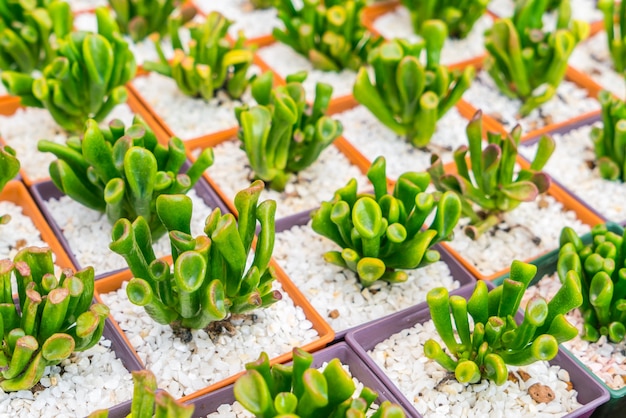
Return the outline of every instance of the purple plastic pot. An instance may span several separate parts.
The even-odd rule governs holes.
[[[400,401],[401,405],[408,411],[409,415],[416,418],[422,416],[402,393],[400,389],[386,376],[384,372],[367,353],[379,343],[404,329],[412,327],[416,324],[428,321],[431,317],[428,307],[424,305],[419,305],[400,312],[346,334],[346,341],[379,377],[383,382]],[[590,417],[594,410],[609,399],[609,393],[591,376],[578,364],[561,349],[558,354],[550,363],[558,365],[568,371],[574,387],[578,389],[578,400],[583,406],[572,413],[566,415],[567,418],[579,417],[584,418]],[[466,287],[455,293],[468,299],[473,291],[473,287]]]

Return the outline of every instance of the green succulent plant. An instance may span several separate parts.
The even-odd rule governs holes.
[[[606,224],[599,224],[591,229],[592,241],[587,246],[572,228],[566,227],[561,231],[559,255],[557,265],[557,272],[561,282],[572,275],[579,281],[582,291],[582,302],[580,309],[584,322],[581,338],[588,341],[595,342],[602,336],[606,336],[611,342],[618,343],[624,340],[626,336],[626,270],[624,262],[626,257],[626,241],[623,235],[608,230]]]
[[[496,20],[491,28],[485,32],[485,47],[488,53],[484,66],[500,91],[509,98],[519,98],[523,102],[519,112],[521,116],[526,116],[533,110],[551,99],[554,95],[566,72],[568,60],[576,45],[588,36],[590,28],[587,22],[571,19],[571,8],[569,0],[562,0],[558,6],[556,29],[552,32],[545,30],[542,21],[548,1],[543,0],[520,0],[516,2],[515,12],[512,18],[504,18]]]
[[[99,33],[73,32],[57,40],[58,44],[57,56],[43,69],[41,77],[35,78],[27,74],[10,71],[3,71],[0,77],[10,93],[20,97],[23,105],[47,109],[55,121],[64,129],[73,133],[81,131],[87,119],[103,120],[115,106],[126,101],[128,95],[124,84],[134,77],[136,66],[135,60],[127,44],[115,29],[115,25],[105,8],[98,8],[96,12]]]
[[[207,217],[203,235],[192,237],[190,230],[192,204],[190,199],[183,195],[160,195],[156,201],[156,212],[168,231],[171,245],[172,266],[162,260],[155,257],[146,220],[140,216],[133,222],[124,218],[117,221],[113,228],[110,249],[124,257],[134,277],[128,284],[126,291],[130,301],[135,305],[143,306],[150,317],[160,324],[169,325],[174,329],[202,329],[212,322],[225,319],[230,314],[243,313],[251,310],[268,306],[282,298],[281,294],[272,288],[275,275],[269,263],[274,244],[276,203],[272,199],[256,204],[265,185],[260,180],[236,194],[234,202],[239,215],[239,221],[231,214],[222,214],[218,207]],[[261,224],[252,264],[248,267],[247,260],[255,233],[257,221]]]
[[[626,3],[612,0],[598,0],[597,7],[603,14],[604,27],[607,37],[607,46],[612,58],[614,67],[617,72],[622,73],[626,70]]]
[[[551,183],[550,177],[541,171],[554,151],[555,143],[551,137],[545,135],[540,138],[536,155],[528,168],[521,169],[516,173],[515,167],[519,144],[522,133],[519,125],[513,128],[510,133],[503,135],[489,131],[487,136],[488,145],[482,149],[482,112],[478,110],[466,128],[469,146],[463,145],[454,151],[454,164],[457,172],[446,174],[441,158],[435,154],[431,158],[431,165],[428,169],[435,187],[440,191],[454,191],[461,196],[464,216],[471,220],[464,232],[473,239],[477,239],[480,235],[501,222],[503,214],[516,208],[523,202],[534,201],[538,195],[547,191]],[[469,165],[466,157],[469,152]]]
[[[2,146],[0,149],[0,193],[2,191],[8,182],[14,178],[18,174],[20,167],[20,163],[16,156],[15,150],[8,146]],[[9,222],[11,218],[9,214],[0,215],[0,224],[5,224]]]
[[[3,339],[0,355],[0,388],[6,392],[31,389],[40,380],[47,366],[58,364],[69,357],[73,352],[87,350],[99,342],[109,310],[104,304],[92,304],[94,288],[94,269],[89,267],[76,272],[65,270],[57,278],[54,268],[52,253],[49,248],[27,247],[18,252],[13,260],[5,259],[0,261],[0,334]],[[14,299],[13,293],[12,276],[16,282],[18,299]]]
[[[371,389],[365,386],[355,398],[356,386],[350,375],[343,367],[339,359],[335,358],[328,362],[323,371],[311,367],[314,357],[300,348],[293,348],[293,365],[278,364],[270,366],[268,355],[264,351],[257,361],[247,364],[245,373],[235,381],[234,390],[235,398],[249,411],[259,418],[286,417],[361,417],[370,416],[374,418],[403,418],[405,414],[401,407],[388,401],[383,402],[373,414],[370,407],[379,395]]]
[[[181,25],[193,19],[197,12],[196,8],[190,2],[178,0],[109,0],[108,4],[115,13],[115,20],[121,32],[130,36],[134,42],[138,42],[144,39],[149,35],[153,33],[164,34],[172,21],[176,21]]]
[[[456,38],[465,38],[469,33],[475,23],[486,11],[489,0],[402,0],[401,3],[409,10],[413,27],[415,33],[421,34],[424,22],[434,19],[442,20],[448,28],[450,36]]]
[[[241,35],[232,46],[226,37],[228,30],[232,22],[218,12],[210,12],[202,23],[198,23],[188,26],[191,38],[185,49],[180,40],[179,27],[173,27],[170,31],[170,37],[173,42],[175,50],[173,59],[169,62],[163,53],[160,43],[161,37],[157,34],[153,38],[160,60],[159,62],[147,62],[143,64],[144,69],[157,72],[175,80],[179,88],[184,94],[194,97],[201,97],[207,100],[212,99],[217,90],[223,89],[233,98],[237,99],[243,94],[248,84],[249,79],[247,73],[253,61],[253,50],[244,46],[245,39]]]
[[[445,288],[435,288],[428,292],[427,301],[436,330],[450,354],[446,353],[437,341],[430,339],[424,344],[424,352],[427,357],[434,360],[447,370],[454,373],[457,380],[462,383],[479,383],[483,377],[501,386],[508,379],[507,365],[526,365],[539,361],[549,361],[557,355],[559,344],[575,337],[578,332],[576,327],[568,322],[564,315],[582,303],[580,281],[568,274],[555,296],[549,301],[539,296],[532,297],[526,306],[523,320],[518,324],[515,319],[523,295],[537,271],[536,266],[513,260],[510,276],[499,286],[490,291],[484,281],[478,281],[471,297],[467,300],[461,296],[455,295],[450,296]]]
[[[448,110],[454,106],[469,87],[475,75],[475,68],[470,65],[460,72],[449,70],[439,63],[440,53],[446,37],[447,28],[442,21],[431,20],[424,23],[423,28],[424,40],[411,44],[405,40],[396,39],[385,42],[371,51],[368,60],[374,71],[374,80],[370,80],[368,70],[364,67],[359,70],[353,89],[354,98],[363,105],[386,126],[397,134],[406,137],[407,141],[417,147],[425,147],[429,142],[436,129],[437,122]],[[425,49],[427,60],[425,67],[420,61],[420,55]]]
[[[267,9],[274,6],[275,2],[275,0],[250,0],[250,2],[255,9]]]
[[[155,212],[155,201],[159,195],[187,193],[213,162],[212,148],[206,148],[185,173],[181,173],[181,169],[186,160],[184,143],[178,137],[172,137],[166,146],[159,144],[154,134],[145,123],[136,118],[128,128],[119,120],[112,120],[107,128],[100,128],[95,120],[88,120],[82,138],[70,137],[65,145],[46,140],[40,140],[37,147],[40,151],[53,153],[58,159],[52,162],[49,168],[51,179],[57,187],[72,199],[91,209],[105,213],[112,224],[121,218],[135,219],[141,215],[146,221],[155,241],[167,231]]]
[[[598,95],[598,99],[601,105],[602,111],[602,127],[597,126],[593,126],[591,132],[591,139],[593,143],[598,170],[601,177],[608,180],[626,181],[626,103],[615,97],[608,91],[602,90]]]
[[[284,29],[276,28],[272,31],[275,39],[289,46],[299,53],[307,57],[315,69],[326,71],[340,71],[347,68],[356,71],[365,63],[369,50],[380,42],[383,38],[375,37],[364,27],[361,21],[361,14],[366,4],[366,0],[306,0],[300,9],[296,9],[293,0],[276,0],[275,5],[278,12],[278,17],[284,24]]]
[[[395,283],[408,280],[407,272],[396,269],[415,269],[440,260],[440,253],[430,247],[443,240],[449,240],[461,214],[461,201],[454,192],[432,193],[426,191],[430,181],[430,175],[425,172],[408,172],[400,175],[391,194],[387,192],[386,163],[384,157],[378,157],[368,171],[367,175],[374,187],[374,194],[364,193],[358,194],[356,180],[352,178],[346,186],[336,191],[332,201],[324,202],[312,215],[312,227],[315,232],[330,239],[341,247],[343,251],[329,251],[324,256],[326,261],[349,269],[357,273],[360,283],[366,287],[379,280]],[[435,216],[429,227],[424,229],[426,220],[435,210]]]
[[[315,96],[312,105],[308,104],[302,83],[307,77],[306,71],[287,76],[287,85],[273,87],[273,72],[267,72],[251,81],[251,92],[258,105],[251,107],[245,105],[234,110],[240,126],[238,135],[255,176],[265,182],[274,190],[282,191],[292,175],[305,169],[315,162],[323,150],[342,134],[342,124],[326,115],[332,92],[332,87],[324,83],[317,83]]]
[[[129,417],[136,418],[191,418],[195,409],[194,404],[188,405],[184,404],[173,397],[167,392],[157,390],[157,383],[155,375],[150,370],[139,370],[137,371],[132,371],[132,375],[134,387]],[[99,410],[91,413],[87,418],[109,418],[109,410]]]
[[[30,74],[33,70],[41,69],[53,60],[56,55],[54,38],[63,38],[71,31],[73,24],[73,17],[69,3],[62,1],[31,1],[1,0],[0,5],[0,70],[10,70]]]

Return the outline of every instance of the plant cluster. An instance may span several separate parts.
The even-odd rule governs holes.
[[[456,38],[465,38],[469,33],[475,23],[486,11],[489,0],[402,0],[401,3],[409,10],[413,27],[415,33],[421,34],[424,23],[429,20],[435,19],[442,20],[448,28],[450,36]]]
[[[115,13],[115,19],[118,26],[122,33],[129,35],[134,42],[138,42],[142,40],[152,33],[164,34],[171,22],[176,20],[179,24],[183,24],[193,19],[197,12],[196,8],[188,2],[179,0],[109,0],[108,4]]]
[[[51,179],[58,188],[74,200],[89,208],[106,213],[108,220],[113,223],[121,218],[135,219],[141,215],[146,221],[149,229],[155,240],[166,232],[155,211],[155,201],[159,195],[185,193],[191,189],[205,171],[213,162],[213,153],[211,148],[206,148],[185,174],[181,173],[181,169],[186,160],[186,154],[183,142],[178,137],[172,137],[166,146],[159,144],[154,134],[143,122],[136,118],[131,126],[127,127],[119,120],[112,120],[107,128],[100,128],[94,119],[87,121],[82,139],[70,136],[65,145],[46,140],[40,140],[37,147],[40,151],[53,153],[58,159],[51,163],[49,169]]]
[[[384,157],[378,157],[368,171],[367,175],[374,187],[374,194],[363,193],[357,194],[356,180],[352,179],[346,186],[336,191],[332,201],[324,202],[312,215],[312,227],[315,232],[330,239],[341,247],[343,251],[329,251],[324,256],[326,261],[356,272],[360,283],[366,287],[378,280],[394,283],[407,281],[408,273],[395,269],[415,269],[440,260],[440,253],[430,248],[439,241],[451,239],[453,230],[461,216],[461,201],[455,193],[431,193],[426,191],[431,179],[429,173],[407,172],[399,177],[391,194],[387,190],[386,165]],[[423,229],[427,218],[436,211],[433,221],[427,229]]]
[[[71,132],[79,132],[90,117],[100,122],[117,105],[126,101],[127,95],[125,84],[134,77],[136,69],[135,59],[126,42],[116,30],[116,26],[105,7],[96,9],[99,33],[73,32],[57,40],[58,44],[57,56],[43,69],[41,77],[35,78],[27,74],[10,71],[2,72],[1,79],[11,94],[19,96],[23,105],[47,109],[55,121],[63,128]]]
[[[92,304],[94,289],[94,269],[90,267],[78,271],[64,270],[59,277],[55,276],[52,253],[49,248],[28,247],[19,251],[13,260],[5,259],[0,261],[0,336],[2,336],[2,348],[0,352],[0,388],[6,392],[30,389],[40,380],[47,366],[58,364],[69,357],[73,352],[86,350],[98,343],[102,334],[109,309],[103,304]],[[12,275],[17,284],[17,301],[13,297]]]
[[[455,373],[456,379],[462,383],[477,383],[484,377],[501,386],[507,379],[508,373],[506,365],[526,365],[538,361],[549,361],[557,355],[559,344],[577,336],[577,328],[568,322],[564,315],[582,304],[580,281],[572,275],[567,276],[558,291],[549,302],[538,296],[533,297],[526,306],[523,321],[518,325],[515,319],[522,297],[537,270],[536,266],[513,260],[508,278],[499,286],[489,291],[484,281],[478,281],[469,300],[457,295],[450,296],[444,287],[432,289],[427,296],[427,303],[437,332],[451,354],[446,353],[437,341],[430,339],[424,344],[424,352],[427,357],[434,360],[447,370]],[[474,324],[470,331],[470,321]]]
[[[383,402],[376,411],[370,415],[370,407],[379,395],[371,389],[365,386],[355,398],[356,386],[351,376],[343,367],[339,359],[335,358],[328,362],[323,371],[311,367],[314,357],[300,348],[293,348],[293,365],[276,364],[270,367],[269,356],[263,351],[257,361],[246,364],[246,372],[234,383],[234,397],[248,410],[260,418],[285,417],[361,417],[370,416],[374,418],[388,417],[401,418],[405,416],[401,407],[388,401]]]
[[[296,9],[293,0],[276,0],[275,4],[279,19],[283,22],[285,29],[275,28],[272,33],[275,39],[289,46],[302,55],[307,56],[314,68],[325,71],[340,71],[347,68],[356,71],[366,62],[368,51],[383,39],[374,37],[363,25],[361,21],[361,14],[367,0],[306,0],[300,9]]]
[[[399,135],[405,136],[408,142],[417,147],[425,147],[429,142],[436,129],[437,122],[450,108],[454,106],[469,87],[475,75],[475,68],[469,65],[461,72],[451,71],[445,66],[440,64],[440,55],[447,33],[446,25],[440,20],[431,20],[424,23],[422,29],[423,39],[413,44],[401,39],[386,41],[371,51],[368,60],[374,71],[374,80],[370,80],[367,68],[360,68],[353,89],[354,98],[371,111],[383,124]],[[425,49],[426,65],[420,63],[420,56]]]
[[[523,202],[534,201],[540,193],[547,191],[551,182],[550,177],[541,171],[554,151],[555,143],[551,137],[545,135],[540,138],[535,157],[528,168],[523,168],[516,172],[516,162],[520,140],[522,133],[519,125],[512,129],[510,133],[504,135],[492,132],[487,133],[488,145],[482,149],[482,112],[478,110],[466,128],[469,146],[463,145],[454,151],[455,172],[446,174],[441,158],[435,154],[431,158],[432,163],[428,170],[432,178],[434,186],[441,191],[454,191],[461,196],[463,216],[470,218],[470,223],[465,229],[465,233],[473,239],[477,239],[480,235],[501,222],[503,214],[516,208]]]
[[[311,106],[307,101],[302,83],[307,77],[306,71],[287,76],[286,85],[273,87],[273,73],[268,71],[254,79],[251,84],[252,96],[259,105],[251,107],[245,105],[236,109],[236,116],[240,126],[238,136],[248,157],[250,165],[256,177],[269,184],[272,189],[282,191],[289,180],[292,174],[303,170],[315,162],[323,150],[342,134],[342,124],[326,115],[332,92],[332,87],[324,83],[317,83],[315,97]]]
[[[602,127],[597,126],[593,126],[591,132],[591,137],[594,147],[596,162],[600,176],[605,179],[610,180],[626,181],[626,103],[615,97],[608,91],[602,90],[598,95],[598,99],[601,105],[602,111]]]
[[[618,343],[624,340],[626,336],[626,268],[624,261],[626,257],[626,241],[623,236],[609,230],[605,224],[600,224],[592,228],[592,241],[586,246],[573,229],[566,227],[561,231],[559,255],[557,265],[558,276],[561,282],[572,275],[579,282],[582,290],[582,304],[580,308],[584,322],[581,338],[588,341],[595,342],[602,336],[606,336],[611,342]]]
[[[577,20],[570,21],[571,9],[570,0],[562,0],[558,6],[555,31],[549,32],[543,28],[542,18],[546,11],[547,2],[543,0],[519,0],[516,5],[513,17],[496,20],[493,25],[485,34],[485,45],[488,55],[485,61],[485,67],[499,89],[507,97],[520,99],[522,103],[519,113],[524,116],[553,97],[566,72],[568,60],[576,45],[589,35],[589,23]]]
[[[626,4],[623,2],[619,2],[612,0],[599,0],[597,3],[597,8],[602,11],[604,19],[604,28],[607,36],[608,50],[611,56],[615,70],[619,73],[623,73],[626,69]]]
[[[8,182],[14,178],[18,174],[20,167],[20,163],[16,156],[15,150],[8,146],[2,146],[0,149],[0,194]],[[11,217],[7,214],[3,215],[0,215],[0,225],[8,223]]]
[[[217,90],[223,89],[233,98],[240,98],[248,84],[247,72],[253,61],[253,53],[251,49],[244,46],[245,38],[239,37],[232,46],[226,37],[228,29],[232,23],[218,12],[210,12],[202,23],[191,24],[187,26],[190,33],[190,38],[186,51],[180,40],[180,26],[171,25],[170,34],[175,51],[173,59],[169,62],[161,48],[159,35],[153,36],[160,62],[144,62],[144,69],[157,72],[175,80],[178,87],[184,94],[194,97],[201,97],[208,101],[212,98]]]
[[[134,277],[128,284],[126,291],[130,301],[135,305],[143,306],[151,318],[160,324],[169,325],[174,329],[202,329],[212,322],[225,319],[230,314],[240,313],[267,306],[281,299],[281,294],[271,288],[275,277],[269,263],[274,244],[276,202],[269,199],[257,205],[264,183],[257,181],[237,194],[234,201],[239,217],[238,223],[233,214],[222,214],[218,207],[207,217],[203,235],[192,237],[190,230],[192,204],[189,197],[182,195],[160,195],[156,201],[156,212],[169,233],[173,265],[155,257],[147,222],[141,215],[133,222],[122,217],[113,227],[110,249],[124,257]],[[252,264],[248,267],[247,262],[258,220],[260,227]]]
[[[72,30],[73,18],[69,3],[62,1],[39,1],[3,1],[0,5],[0,69],[30,73],[34,70],[43,68],[57,55],[54,38],[63,38]]]

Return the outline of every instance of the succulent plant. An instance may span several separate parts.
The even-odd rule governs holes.
[[[433,19],[442,20],[448,28],[450,36],[456,38],[463,38],[467,36],[475,23],[486,11],[489,0],[402,0],[401,3],[409,10],[414,30],[416,34],[421,34],[423,25],[427,21]]]
[[[275,28],[272,33],[275,39],[289,46],[309,59],[315,69],[326,71],[340,71],[347,68],[356,71],[364,64],[370,49],[378,44],[382,39],[373,36],[364,26],[361,21],[361,13],[366,4],[366,0],[306,0],[300,9],[296,9],[293,0],[276,0],[275,4],[279,19],[283,22],[285,29]]]
[[[622,73],[626,70],[626,3],[610,0],[599,0],[597,3],[597,8],[602,11],[604,19],[604,28],[607,36],[608,48],[612,58],[614,67],[617,72]]]
[[[462,72],[451,71],[439,63],[440,54],[446,35],[446,26],[442,21],[432,20],[424,23],[423,28],[424,40],[411,44],[405,40],[397,39],[386,41],[371,51],[368,61],[374,71],[374,80],[370,80],[367,68],[360,68],[353,89],[354,98],[371,111],[381,122],[395,133],[406,137],[407,141],[417,147],[425,147],[429,142],[436,129],[437,122],[450,108],[454,106],[468,88],[475,75],[475,68],[469,65]],[[419,56],[425,48],[427,60],[425,67],[420,61]]]
[[[594,147],[596,162],[600,176],[605,179],[610,180],[626,181],[626,103],[615,97],[608,91],[603,90],[597,95],[602,108],[602,127],[597,126],[593,126],[591,132],[591,137]]]
[[[464,217],[470,217],[470,223],[465,229],[465,233],[473,239],[477,239],[481,234],[501,222],[503,214],[516,208],[523,202],[534,201],[538,195],[548,190],[551,182],[550,177],[541,171],[554,151],[555,145],[553,138],[545,135],[540,138],[535,157],[528,168],[521,169],[516,173],[515,167],[519,144],[522,133],[519,125],[513,128],[510,133],[503,135],[491,132],[487,135],[488,145],[482,149],[482,112],[478,110],[466,128],[469,146],[463,145],[454,151],[454,164],[456,169],[454,173],[446,173],[441,159],[436,153],[431,158],[431,165],[428,170],[432,177],[434,186],[441,191],[454,191],[461,196]],[[469,166],[466,158],[469,152]]]
[[[44,68],[41,77],[35,78],[27,74],[10,71],[4,71],[1,75],[2,80],[11,94],[19,96],[23,105],[47,109],[55,121],[63,128],[73,133],[81,131],[86,121],[91,118],[100,121],[117,105],[126,101],[127,95],[125,84],[134,77],[136,65],[133,55],[119,33],[115,31],[115,25],[105,8],[98,8],[96,12],[99,33],[73,32],[62,38],[57,40],[59,46],[56,57]]]
[[[265,185],[260,181],[256,181],[249,187],[237,193],[234,202],[239,215],[239,222],[230,214],[222,214],[218,207],[207,217],[203,235],[192,237],[190,231],[192,204],[190,199],[183,195],[160,195],[156,201],[156,212],[169,232],[173,265],[155,257],[146,220],[140,215],[134,222],[124,218],[117,221],[113,227],[111,249],[125,258],[134,277],[128,284],[126,291],[130,301],[135,305],[143,306],[150,317],[160,324],[169,325],[174,329],[202,329],[212,322],[225,319],[230,314],[240,313],[267,306],[281,299],[281,294],[271,288],[275,277],[269,263],[274,244],[275,225],[274,220],[276,206],[275,201],[269,200],[256,204]],[[252,264],[248,268],[247,261],[255,233],[257,221],[261,224]]]
[[[181,25],[193,19],[198,12],[191,2],[176,0],[109,0],[108,4],[115,13],[115,19],[118,26],[122,33],[129,35],[134,42],[138,42],[144,39],[149,35],[153,33],[164,34],[172,20],[178,21]]]
[[[58,364],[69,357],[73,352],[87,350],[99,342],[109,310],[104,304],[92,304],[94,288],[94,269],[90,267],[74,272],[68,269],[62,271],[59,277],[55,276],[52,254],[50,248],[26,247],[18,252],[13,260],[5,259],[0,261],[0,334],[3,340],[0,356],[0,388],[6,392],[31,389],[40,380],[47,366]],[[12,275],[17,283],[17,301],[13,295]]]
[[[250,0],[250,2],[255,9],[267,9],[274,6],[275,0]]]
[[[183,93],[193,97],[201,97],[208,101],[212,98],[217,90],[223,89],[233,98],[239,98],[244,92],[248,84],[248,77],[247,73],[253,61],[253,50],[244,46],[245,38],[240,36],[232,46],[226,37],[228,29],[232,22],[218,12],[210,12],[202,23],[188,25],[191,37],[186,50],[180,41],[179,26],[172,27],[169,33],[175,47],[174,58],[170,61],[166,58],[160,45],[160,35],[156,34],[153,38],[160,60],[159,62],[147,62],[143,64],[144,69],[157,72],[175,80],[179,88]]]
[[[440,260],[440,253],[430,248],[439,241],[451,239],[453,230],[461,215],[461,201],[454,192],[430,193],[426,191],[430,181],[430,175],[425,172],[408,172],[400,175],[391,194],[387,192],[386,163],[384,157],[378,157],[368,171],[367,175],[374,187],[374,194],[357,193],[356,179],[350,180],[346,186],[336,191],[332,201],[324,202],[312,215],[312,227],[315,232],[330,239],[341,247],[343,251],[329,251],[324,256],[326,261],[349,269],[357,273],[360,283],[366,287],[378,280],[394,283],[403,282],[408,279],[407,273],[396,269],[415,269]],[[436,215],[428,229],[424,229],[425,222],[434,210]]]
[[[64,145],[47,140],[40,140],[37,147],[40,151],[53,153],[58,159],[51,163],[49,169],[52,180],[57,187],[74,200],[89,208],[106,213],[108,219],[112,224],[121,218],[135,219],[141,215],[146,221],[150,232],[155,240],[167,231],[155,211],[155,202],[158,196],[165,194],[179,194],[188,192],[201,176],[205,169],[213,164],[213,153],[211,148],[206,148],[185,174],[181,173],[181,169],[186,160],[186,154],[183,142],[178,137],[172,137],[166,146],[159,144],[153,132],[140,120],[136,118],[132,126],[127,127],[119,120],[112,120],[107,128],[100,128],[95,120],[88,120],[82,138],[74,137],[69,138]]]
[[[15,150],[8,146],[0,146],[0,193],[2,191],[8,182],[14,178],[18,174],[20,167],[20,163],[16,156]],[[11,217],[7,214],[3,215],[0,215],[0,225],[8,223]]]
[[[62,1],[11,1],[3,0],[0,4],[0,70],[11,70],[29,74],[34,70],[41,69],[50,62],[56,55],[53,38],[63,38],[72,30],[73,18],[69,3]]]
[[[579,281],[582,291],[582,303],[580,310],[584,321],[582,339],[595,342],[602,336],[606,336],[611,342],[618,343],[624,340],[626,336],[626,241],[623,235],[610,231],[604,223],[591,228],[592,242],[586,246],[581,239],[572,228],[566,227],[561,231],[557,270],[559,278],[562,282],[571,275]]]
[[[269,356],[263,351],[257,361],[246,364],[246,372],[234,383],[234,394],[236,399],[248,410],[260,418],[285,417],[361,417],[370,416],[374,418],[388,417],[401,418],[405,416],[401,406],[384,401],[372,415],[370,407],[379,395],[371,389],[365,386],[355,398],[356,386],[351,376],[343,367],[339,359],[335,358],[328,362],[323,371],[311,367],[314,357],[300,348],[293,348],[293,365],[276,364],[270,367]]]
[[[238,135],[255,176],[267,183],[274,190],[282,191],[292,175],[308,167],[315,162],[323,150],[342,134],[342,124],[326,115],[332,92],[332,87],[324,83],[317,83],[315,97],[311,106],[307,101],[302,83],[307,77],[306,71],[287,76],[287,84],[283,86],[273,87],[273,73],[268,71],[254,79],[251,84],[251,92],[258,105],[251,107],[245,106],[236,108],[236,116],[240,126]]]
[[[499,89],[507,97],[520,99],[522,103],[519,113],[524,116],[553,97],[566,72],[568,60],[576,45],[589,35],[589,23],[577,20],[570,21],[571,9],[570,0],[562,0],[558,6],[556,29],[552,32],[544,30],[542,20],[548,2],[544,0],[518,0],[513,17],[498,19],[485,34],[485,46],[488,52],[485,62],[485,67]]]
[[[526,306],[523,320],[518,324],[515,319],[523,295],[537,271],[537,266],[513,260],[509,278],[505,278],[503,284],[489,291],[484,281],[478,281],[469,300],[457,295],[450,296],[444,287],[429,290],[427,301],[435,328],[450,353],[446,353],[437,341],[430,339],[424,344],[424,352],[427,357],[434,360],[447,370],[454,373],[457,380],[462,383],[477,383],[486,378],[501,386],[508,378],[507,364],[519,366],[552,359],[558,354],[558,345],[575,337],[578,331],[575,326],[569,323],[564,315],[582,303],[580,282],[570,274],[550,302],[539,296],[532,297]]]

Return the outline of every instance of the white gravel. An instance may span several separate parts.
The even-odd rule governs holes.
[[[626,340],[616,344],[610,343],[604,335],[595,343],[583,340],[578,335],[573,339],[562,344],[564,347],[572,353],[581,363],[604,381],[607,386],[614,390],[618,390],[626,386]],[[523,298],[521,306],[524,307],[529,299],[536,295],[540,295],[549,300],[555,295],[561,285],[558,275],[554,274],[545,276],[533,286],[529,287]],[[566,315],[567,320],[577,327],[582,334],[584,322],[579,310],[575,309]]]
[[[457,251],[462,258],[474,265],[481,275],[488,276],[508,268],[513,260],[529,261],[541,255],[558,247],[561,229],[565,226],[570,226],[580,235],[590,231],[590,227],[576,218],[575,211],[564,211],[562,204],[549,195],[543,195],[533,202],[523,203],[512,211],[505,214],[503,222],[482,235],[475,242],[464,234],[463,227],[469,223],[469,218],[461,218],[454,231],[454,237],[453,241],[443,243]],[[540,244],[535,244],[532,240],[536,237],[541,239]]]
[[[282,22],[278,19],[276,8],[272,8],[261,10],[253,10],[251,3],[247,0],[195,0],[194,3],[199,9],[206,13],[213,11],[218,11],[228,18],[234,21],[228,32],[230,36],[237,37],[239,31],[243,31],[247,39],[257,38],[262,36],[271,35],[274,27],[282,27]]]
[[[29,390],[5,393],[0,389],[0,415],[4,417],[39,418],[37,417],[63,418],[85,416],[96,410],[109,408],[131,399],[133,391],[132,375],[124,367],[111,348],[111,342],[103,338],[97,345],[83,352],[77,352],[57,366],[48,366],[40,383],[44,386],[43,390],[34,393]]]
[[[463,39],[454,39],[450,38],[446,39],[441,55],[441,63],[447,65],[461,62],[469,59],[476,58],[484,54],[484,31],[492,26],[493,19],[486,14],[477,20],[467,37]],[[421,38],[420,36],[414,33],[409,10],[405,7],[401,5],[391,11],[382,15],[374,21],[374,29],[380,33],[385,39],[402,38],[414,42]]]
[[[347,157],[339,151],[336,147],[331,145],[323,151],[316,162],[293,177],[283,192],[277,192],[266,188],[261,195],[261,200],[274,199],[277,203],[276,219],[318,207],[322,201],[331,199],[336,189],[344,186],[352,177],[356,178],[360,189],[367,187],[368,181],[366,176],[362,174],[358,167],[350,163]],[[247,155],[241,150],[239,141],[229,140],[221,143],[214,147],[215,163],[207,171],[208,175],[231,201],[237,192],[249,186],[252,178],[252,173],[249,166]],[[198,150],[194,150],[197,156]]]
[[[193,340],[186,344],[173,334],[169,326],[155,323],[145,312],[143,307],[135,306],[129,301],[125,291],[127,281],[117,291],[101,295],[103,301],[110,307],[112,316],[119,324],[146,367],[157,376],[158,386],[177,398],[197,391],[243,371],[246,363],[256,360],[263,350],[272,358],[290,352],[295,347],[302,346],[318,339],[318,334],[300,307],[295,305],[289,295],[282,290],[279,281],[274,281],[274,288],[282,292],[283,299],[266,308],[253,311],[256,320],[249,319],[232,321],[236,326],[236,332],[233,336],[221,334],[214,343],[204,330],[192,331]]]
[[[467,143],[467,137],[465,132],[468,120],[461,116],[456,107],[451,108],[437,123],[437,129],[425,150],[419,149],[413,146],[403,137],[396,134],[384,125],[362,105],[333,116],[341,121],[344,127],[343,136],[372,163],[380,155],[384,155],[387,162],[387,176],[392,179],[396,179],[403,173],[410,171],[424,171],[431,165],[430,160],[432,154],[436,153],[442,157],[444,164],[453,161],[452,152],[459,146]]]
[[[595,99],[587,96],[588,92],[571,81],[563,80],[557,89],[557,92],[550,101],[535,109],[527,117],[519,118],[518,113],[522,102],[518,99],[510,99],[502,94],[486,71],[479,71],[476,78],[468,90],[464,93],[463,99],[477,109],[482,109],[483,113],[492,117],[509,130],[519,123],[523,130],[524,135],[550,124],[563,122],[592,111],[600,110],[599,102]]]
[[[111,241],[112,226],[109,222],[105,214],[85,207],[67,196],[63,196],[59,199],[50,199],[44,204],[63,233],[63,237],[67,242],[81,267],[94,266],[96,276],[120,269],[128,268],[126,261],[119,255],[111,251],[108,246]],[[193,200],[193,211],[191,225],[191,231],[194,236],[202,234],[206,217],[211,213],[211,209],[197,195],[194,188],[186,194]],[[170,244],[166,233],[153,246],[157,258],[170,254]]]
[[[554,153],[543,170],[564,186],[571,192],[608,220],[619,222],[626,220],[626,184],[619,181],[611,181],[603,179],[600,175],[598,168],[590,169],[586,162],[595,160],[595,154],[590,136],[591,126],[587,125],[563,134],[554,134],[553,138],[557,145]],[[527,158],[536,155],[536,145],[527,147],[520,147],[520,153]]]
[[[593,22],[602,20],[603,16],[601,12],[596,7],[596,1],[592,0],[570,0],[572,15],[572,19],[578,19]],[[501,17],[509,17],[513,15],[514,5],[514,0],[493,0],[489,2],[488,10]],[[544,25],[554,26],[556,18],[554,13],[549,13],[544,16]]]
[[[567,391],[566,384],[569,379],[569,373],[555,365],[550,366],[547,362],[538,362],[528,366],[520,367],[508,366],[510,371],[524,370],[532,376],[525,382],[518,377],[518,384],[508,380],[500,387],[484,379],[479,384],[465,385],[458,382],[440,365],[424,356],[423,345],[429,339],[435,339],[443,346],[431,320],[424,323],[405,329],[376,345],[368,354],[384,371],[424,418],[441,418],[453,416],[482,418],[487,417],[553,417],[565,415],[581,406],[576,399],[577,390]],[[551,388],[555,393],[555,399],[548,403],[536,403],[527,393],[527,388],[533,384],[538,382]]]
[[[5,143],[15,149],[17,157],[22,163],[21,168],[22,172],[33,182],[48,179],[49,175],[48,166],[57,158],[51,153],[45,153],[37,150],[38,140],[45,139],[58,143],[65,144],[69,134],[58,126],[46,109],[32,108],[19,108],[13,115],[7,116],[0,115],[0,136]],[[115,107],[105,120],[105,124],[116,118],[122,120],[128,127],[132,122],[133,114],[128,105],[122,104]]]
[[[409,276],[408,282],[392,285],[380,281],[368,288],[362,289],[354,272],[326,262],[323,258],[324,252],[341,250],[335,243],[311,230],[310,222],[304,226],[295,226],[288,230],[277,234],[273,256],[290,278],[336,332],[343,331],[390,314],[425,301],[426,294],[432,287],[443,286],[451,290],[459,288],[459,282],[452,277],[447,264],[441,261],[419,269],[405,270]],[[306,252],[301,251],[306,244]]]
[[[43,241],[37,228],[30,217],[22,213],[22,208],[14,203],[9,201],[0,201],[0,216],[7,214],[11,216],[11,220],[6,224],[0,226],[0,259],[13,259],[19,250],[27,246],[47,247],[48,245]]]

